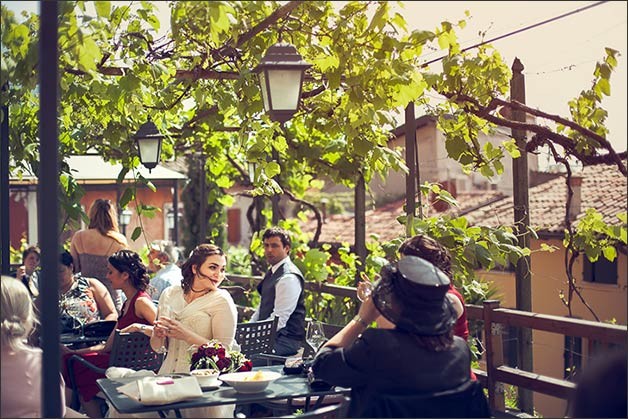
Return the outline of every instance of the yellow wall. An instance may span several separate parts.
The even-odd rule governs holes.
[[[564,253],[561,240],[531,240],[532,302],[532,312],[562,316],[568,316],[568,311],[558,295],[562,289],[566,296],[568,289],[564,263]],[[618,261],[618,281],[617,285],[601,284],[593,284],[582,281],[582,257],[575,263],[573,271],[584,298],[602,321],[616,319],[618,324],[627,325],[627,297],[627,256],[619,252]],[[533,331],[533,356],[534,372],[544,375],[562,379],[564,375],[564,362],[563,358],[564,336],[547,332]],[[486,279],[494,282],[501,295],[501,307],[516,308],[514,273],[490,272],[481,275]],[[535,409],[545,417],[560,417],[565,415],[566,401],[540,394],[534,394]],[[574,294],[572,312],[574,317],[589,320],[596,320]],[[556,246],[560,249],[552,253],[538,251],[541,242]],[[586,340],[583,339],[583,365],[585,365],[587,353]]]

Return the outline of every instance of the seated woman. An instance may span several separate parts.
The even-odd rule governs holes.
[[[237,320],[237,311],[232,298],[228,291],[218,288],[225,277],[226,257],[220,248],[212,244],[201,244],[194,249],[182,268],[183,279],[181,285],[173,285],[165,289],[159,299],[160,316],[154,328],[151,344],[156,351],[163,346],[167,347],[168,352],[159,373],[190,372],[191,357],[187,349],[192,345],[200,345],[212,339],[217,339],[227,347],[231,347],[234,343]],[[233,417],[234,405],[196,409],[188,409],[183,412],[189,417]],[[160,315],[166,307],[170,310],[170,315]]]
[[[156,316],[156,309],[150,297],[145,291],[149,283],[147,269],[136,252],[129,250],[120,250],[109,257],[107,278],[111,281],[113,288],[121,291],[127,296],[115,329],[126,331],[132,326],[142,333],[150,335]],[[98,404],[92,399],[99,391],[95,380],[104,376],[74,362],[74,377],[78,387],[81,403],[87,414],[91,417],[99,417],[101,413]],[[113,331],[106,343],[76,350],[72,350],[62,347],[64,353],[63,368],[67,363],[67,359],[77,353],[91,363],[101,368],[107,368],[115,331]],[[64,374],[66,382],[70,382],[65,369]],[[145,325],[140,327],[136,325]]]
[[[387,402],[381,397],[424,394],[456,388],[470,382],[471,353],[464,339],[453,335],[453,326],[456,320],[456,314],[446,294],[450,283],[449,278],[441,271],[425,260],[414,256],[405,256],[397,264],[385,266],[381,271],[381,278],[372,295],[363,302],[358,313],[351,322],[321,348],[313,363],[313,371],[316,377],[331,384],[352,388],[349,417],[385,417],[390,415]],[[380,327],[367,330],[368,325],[377,319]]]
[[[64,251],[59,255],[59,307],[60,311],[59,315],[62,333],[69,332],[79,324],[85,324],[100,320],[117,320],[118,316],[113,300],[106,287],[98,280],[94,278],[86,278],[80,273],[73,274],[74,264],[70,252]],[[39,309],[41,303],[41,297],[37,297],[36,304]]]
[[[24,342],[33,328],[36,321],[30,295],[27,289],[19,280],[2,275],[1,284],[1,330],[0,338],[2,355],[0,413],[0,417],[6,418],[13,417],[42,417],[41,405],[42,401],[40,388],[42,379],[42,350],[28,346]],[[66,414],[63,388],[64,384],[61,378],[60,396],[62,403],[62,415]]]

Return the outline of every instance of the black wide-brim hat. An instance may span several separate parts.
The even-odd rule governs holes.
[[[432,336],[441,335],[449,332],[455,323],[457,317],[454,309],[446,294],[450,286],[450,280],[442,271],[426,260],[415,256],[404,256],[399,262],[382,267],[381,279],[377,284],[373,293],[373,303],[381,314],[396,325],[398,329],[419,335]]]

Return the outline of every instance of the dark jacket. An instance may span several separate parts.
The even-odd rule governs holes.
[[[412,334],[397,330],[383,329],[367,329],[353,344],[345,348],[322,348],[312,365],[315,378],[324,380],[333,385],[352,388],[349,417],[377,417],[390,407],[383,406],[382,395],[412,396],[453,389],[467,383],[470,379],[471,353],[465,341],[455,335],[453,347],[449,350],[438,352],[429,351],[419,345]]]
[[[259,310],[259,320],[267,319],[273,311],[276,291],[276,284],[283,278],[290,275],[296,276],[300,281],[301,289],[295,309],[290,316],[285,327],[278,331],[278,335],[287,337],[294,340],[301,341],[305,338],[305,316],[304,293],[304,278],[298,267],[288,260],[281,265],[272,275],[265,276],[258,286],[257,289],[261,296],[261,300]]]

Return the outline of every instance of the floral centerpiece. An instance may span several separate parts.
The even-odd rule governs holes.
[[[241,352],[233,350],[227,350],[223,344],[215,339],[210,341],[198,347],[192,355],[191,360],[190,370],[203,369],[214,369],[222,373],[249,371],[252,369],[252,362],[248,359]]]

